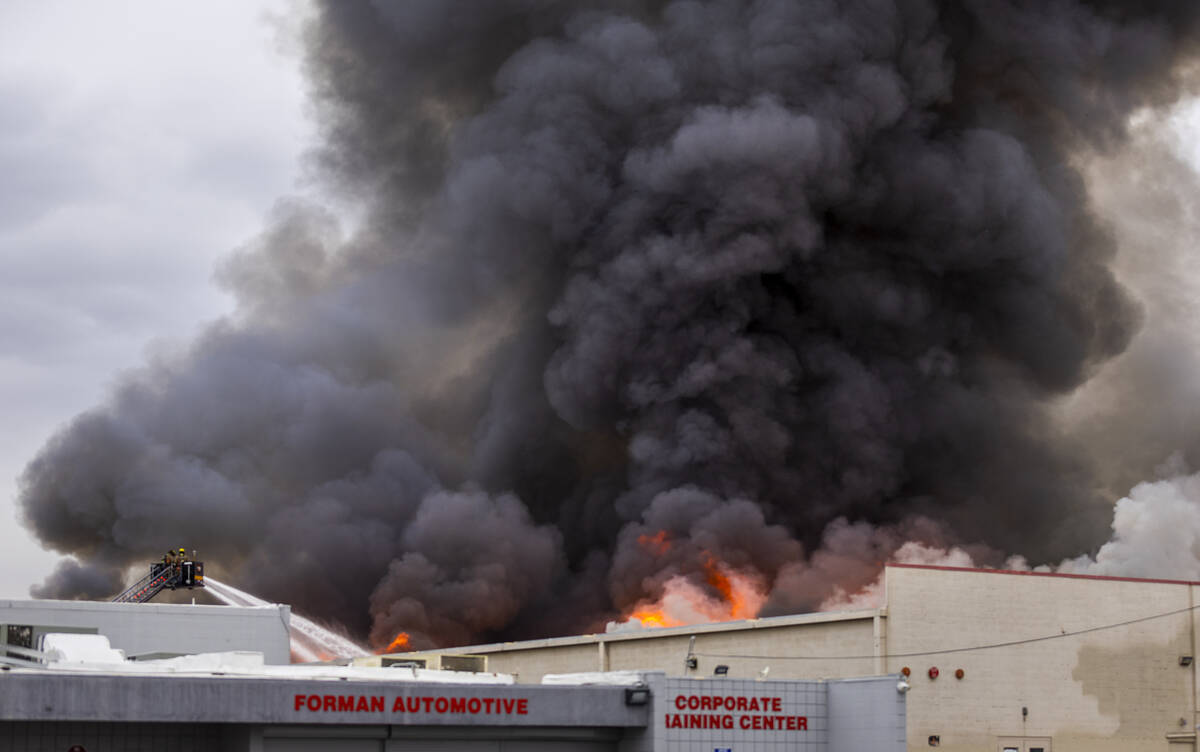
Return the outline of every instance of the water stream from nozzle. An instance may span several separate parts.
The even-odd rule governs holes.
[[[335,658],[351,658],[372,655],[369,651],[348,638],[323,627],[293,611],[290,618],[291,651],[295,659],[304,662],[328,660]],[[274,605],[262,599],[208,576],[205,580],[206,589],[214,596],[228,605],[243,607],[257,607]]]

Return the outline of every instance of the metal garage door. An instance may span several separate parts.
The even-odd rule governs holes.
[[[494,740],[389,740],[385,752],[615,752],[616,745],[611,743],[579,740],[528,740],[516,739]]]
[[[263,752],[615,752],[617,746],[614,742],[572,739],[532,739],[508,738],[501,740],[481,738],[429,739],[371,739],[338,737],[332,734],[321,738],[307,738],[270,736],[263,739]]]
[[[500,752],[563,752],[615,752],[617,745],[601,742],[573,740],[552,741],[544,740],[533,741],[508,740],[501,742]]]
[[[263,752],[383,752],[383,740],[379,739],[316,738],[300,738],[271,737],[263,739]]]
[[[439,740],[405,739],[401,740],[392,739],[387,742],[386,752],[459,752],[499,752],[499,742],[494,740],[467,739]]]

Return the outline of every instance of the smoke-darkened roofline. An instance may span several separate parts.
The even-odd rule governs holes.
[[[869,619],[887,615],[886,602],[882,607],[776,616],[734,621],[704,623],[674,627],[638,629],[632,630],[463,646],[395,654],[416,656],[434,654],[480,654],[560,647],[607,642],[669,638],[698,634],[781,627]],[[1124,577],[1067,573],[1044,572],[934,565],[889,563],[884,568],[926,570],[1001,575],[1012,575],[1154,584],[1200,586],[1200,581]]]
[[[697,634],[758,629],[767,629],[800,625],[872,619],[884,613],[885,609],[875,608],[833,611],[765,617],[723,622],[711,622],[673,627],[656,627],[536,639],[443,648],[385,655],[418,657],[422,655],[443,654],[462,654],[506,652],[517,650],[528,650],[635,640],[675,638]]]
[[[1030,571],[936,565],[888,563],[885,568],[918,569],[941,571],[1012,575],[1059,578],[1127,582],[1200,586],[1200,581],[1151,578],[1140,578],[1103,575]]]

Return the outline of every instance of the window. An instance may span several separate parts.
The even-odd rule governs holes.
[[[30,625],[7,625],[5,631],[5,643],[11,646],[29,649],[33,649],[33,627]],[[28,659],[28,656],[24,656],[14,652],[6,652],[5,655],[9,657]]]
[[[6,631],[6,643],[17,647],[32,648],[32,640],[33,628],[29,625],[8,625]]]

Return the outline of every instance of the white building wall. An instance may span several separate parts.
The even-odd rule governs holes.
[[[911,687],[907,697],[907,741],[909,750],[929,749],[929,737],[938,736],[940,748],[974,752],[998,752],[1001,739],[1045,738],[1051,752],[1181,752],[1195,749],[1197,671],[1200,663],[1180,666],[1181,656],[1200,657],[1194,607],[1200,604],[1200,586],[1191,583],[895,566],[886,571],[886,607],[875,610],[770,618],[731,623],[462,648],[463,653],[489,653],[489,669],[518,674],[521,681],[537,681],[543,673],[625,669],[662,670],[670,676],[709,677],[717,664],[728,665],[730,678],[754,678],[768,666],[770,679],[818,679],[888,674],[909,667]],[[697,669],[686,669],[684,661],[694,634]],[[934,681],[927,672],[935,666],[940,674]]]
[[[203,605],[137,604],[77,601],[29,600],[0,600],[0,642],[5,639],[6,625],[32,625],[36,635],[57,629],[94,631],[108,637],[113,647],[124,650],[128,656],[156,653],[190,653],[246,650],[263,652],[267,664],[287,664],[290,659],[290,639],[289,635],[290,607],[285,605],[251,608]]]
[[[1053,752],[1130,752],[1167,749],[1168,734],[1188,734],[1195,727],[1194,666],[1180,667],[1180,656],[1196,656],[1193,611],[1195,588],[1188,584],[890,566],[886,573],[888,671],[912,670],[908,723],[909,749],[927,747],[929,735],[939,735],[942,747],[964,751],[995,752],[1000,737],[1050,737]],[[974,646],[994,646],[961,652],[943,652]],[[940,671],[937,679],[928,678],[932,666]],[[1145,617],[1179,612],[1151,620]]]

